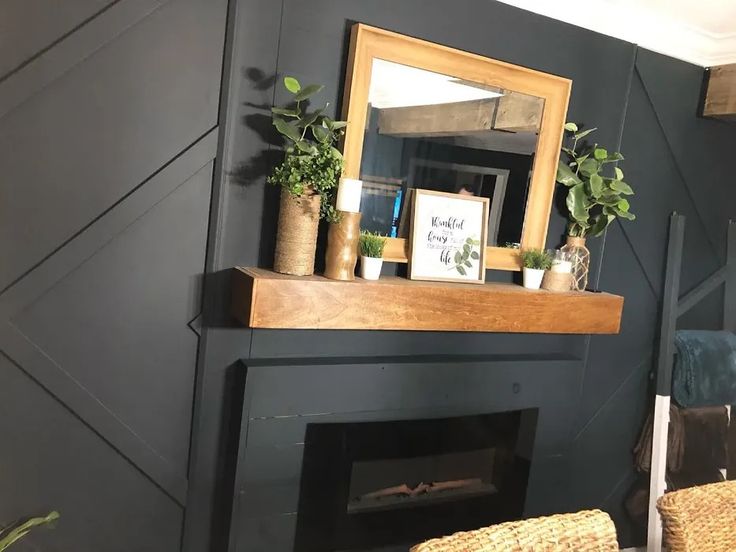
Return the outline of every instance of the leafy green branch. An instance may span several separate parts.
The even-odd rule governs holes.
[[[334,120],[324,113],[328,106],[309,112],[306,106],[311,97],[323,90],[324,86],[313,84],[303,87],[295,77],[286,76],[283,82],[285,89],[293,95],[286,107],[272,107],[272,121],[275,128],[285,139],[287,145],[283,162],[275,168],[272,174],[268,179],[269,183],[283,186],[293,197],[308,193],[319,194],[321,199],[320,217],[332,221],[338,219],[333,204],[333,196],[343,170],[343,156],[335,146],[342,135],[347,122]]]
[[[560,160],[557,171],[556,181],[568,188],[566,203],[569,213],[568,235],[578,237],[599,236],[611,222],[618,217],[635,221],[635,215],[630,212],[630,204],[626,197],[634,194],[633,190],[624,180],[624,173],[618,166],[612,166],[624,159],[620,152],[610,152],[596,143],[592,146],[581,146],[582,140],[598,129],[593,128],[579,132],[578,124],[567,122],[564,128],[571,147],[561,147],[568,160]]]
[[[455,270],[460,274],[464,276],[467,275],[467,268],[472,268],[473,262],[480,259],[479,248],[481,242],[472,238],[467,238],[462,247],[456,251],[453,258],[455,265],[450,270]]]
[[[44,525],[52,525],[60,516],[58,512],[54,511],[43,517],[39,517],[31,518],[22,523],[12,526],[0,530],[0,552],[4,551],[12,545],[27,535],[33,528]]]

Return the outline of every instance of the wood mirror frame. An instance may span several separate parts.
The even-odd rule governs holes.
[[[358,23],[352,27],[343,105],[343,119],[348,121],[344,142],[344,177],[359,179],[373,59],[376,58],[494,87],[511,90],[545,99],[521,237],[521,249],[544,249],[554,193],[556,173],[572,81],[567,79],[377,28]],[[517,270],[521,269],[520,250],[493,246],[486,247],[486,269]],[[408,240],[401,238],[388,238],[384,252],[384,260],[391,262],[406,263],[409,249]]]

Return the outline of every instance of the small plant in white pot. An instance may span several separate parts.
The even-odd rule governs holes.
[[[546,270],[550,269],[552,262],[552,257],[547,251],[536,249],[527,249],[521,253],[523,268],[523,286],[528,289],[539,289]]]
[[[381,272],[383,260],[383,252],[386,241],[386,237],[366,231],[361,231],[359,242],[359,247],[361,258],[361,277],[368,280],[378,280]]]

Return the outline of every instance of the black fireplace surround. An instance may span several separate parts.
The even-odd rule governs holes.
[[[230,552],[260,551],[279,552],[404,552],[412,545],[429,538],[522,517],[554,512],[562,502],[567,474],[558,469],[569,440],[568,430],[572,404],[559,393],[544,393],[552,385],[572,389],[581,363],[574,358],[412,358],[410,363],[395,359],[352,359],[269,361],[252,362],[243,368],[247,373],[230,537]]]

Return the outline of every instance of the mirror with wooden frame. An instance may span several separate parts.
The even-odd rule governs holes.
[[[357,23],[352,29],[344,104],[344,117],[348,122],[344,144],[345,176],[363,180],[361,227],[390,236],[383,254],[386,261],[407,263],[409,206],[413,190],[418,188],[490,198],[486,260],[486,269],[519,270],[521,248],[544,248],[554,192],[556,169],[572,81],[563,78]]]

